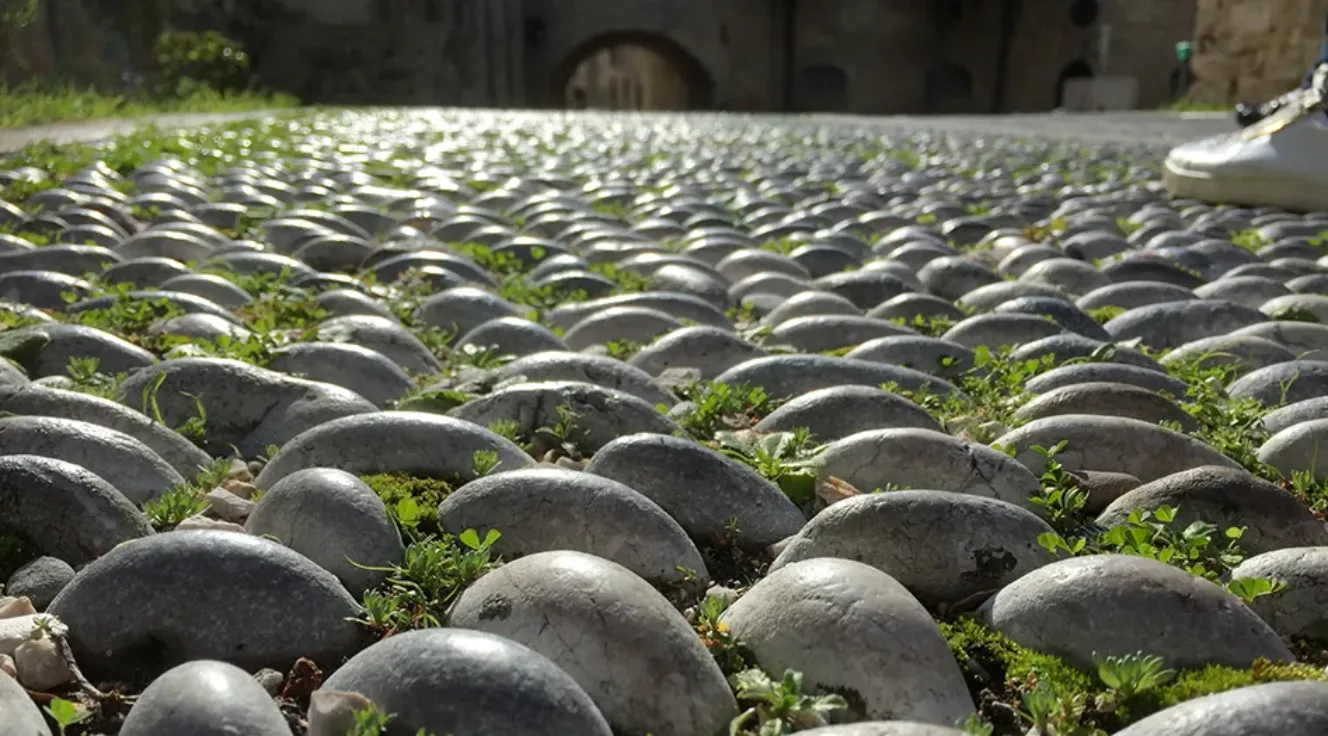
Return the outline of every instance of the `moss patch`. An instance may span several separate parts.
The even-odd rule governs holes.
[[[454,490],[454,485],[445,479],[418,477],[402,473],[388,473],[362,476],[362,480],[382,499],[392,517],[403,530],[416,531],[423,533],[436,533],[442,531],[438,528],[437,511],[439,504]]]

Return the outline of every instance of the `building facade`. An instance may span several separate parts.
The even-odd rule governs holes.
[[[538,107],[592,105],[587,75],[598,74],[594,95],[608,95],[603,80],[613,75],[620,100],[593,103],[621,107],[679,107],[750,111],[831,111],[862,114],[1023,112],[1053,109],[1062,104],[1065,80],[1088,76],[1133,79],[1139,107],[1156,107],[1176,97],[1179,76],[1173,45],[1194,35],[1196,0],[173,0],[176,26],[218,28],[246,44],[262,82],[316,102]],[[124,0],[45,0],[59,6],[59,29],[33,32],[38,47],[49,35],[52,58],[75,58],[75,50],[119,48],[126,43],[105,15]],[[610,61],[603,53],[627,43],[637,56]],[[102,50],[100,59],[127,57],[133,53]],[[1251,4],[1294,0],[1244,0]]]
[[[1226,103],[1264,100],[1281,94],[1297,86],[1321,52],[1328,0],[1198,0],[1193,67],[1196,80],[1192,92],[1194,98],[1205,102]]]

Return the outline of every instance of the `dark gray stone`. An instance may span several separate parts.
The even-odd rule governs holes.
[[[196,295],[228,308],[236,308],[252,302],[252,297],[245,291],[228,280],[218,275],[190,273],[174,277],[162,283],[161,288],[174,291]]]
[[[1228,527],[1243,527],[1246,531],[1239,541],[1242,548],[1252,555],[1289,547],[1328,546],[1328,529],[1290,492],[1241,470],[1222,467],[1205,466],[1170,475],[1140,486],[1116,499],[1098,518],[1098,523],[1107,526],[1123,523],[1131,512],[1137,510],[1153,510],[1165,504],[1178,510],[1176,524],[1180,529],[1195,521],[1211,522],[1224,532]]]
[[[72,579],[75,573],[70,565],[57,557],[43,556],[29,562],[15,571],[4,585],[5,595],[29,598],[37,611],[43,611],[55,597]]]
[[[491,632],[527,646],[549,658],[579,683],[618,732],[681,736],[716,733],[730,721],[736,709],[734,698],[718,665],[680,613],[648,583],[614,562],[575,551],[553,551],[534,554],[508,563],[479,579],[459,596],[449,614],[448,625]]]
[[[198,660],[176,666],[155,679],[138,697],[119,732],[122,736],[172,736],[177,733],[201,736],[289,736],[290,730],[285,718],[272,698],[252,676],[237,667],[220,661]]]
[[[857,316],[863,314],[860,309],[845,297],[826,291],[805,291],[787,299],[761,319],[762,324],[774,326],[793,318],[818,315],[840,315]]]
[[[683,323],[669,314],[653,308],[634,306],[620,306],[606,309],[580,321],[566,333],[563,340],[571,350],[583,350],[592,346],[624,340],[646,345],[659,336],[683,327]]]
[[[544,326],[521,317],[507,316],[486,321],[465,334],[457,342],[458,349],[468,345],[476,349],[492,349],[498,355],[509,355],[519,357],[541,352],[568,350],[568,344]]]
[[[1001,282],[1001,277],[990,269],[967,258],[956,255],[932,259],[918,271],[918,277],[928,291],[949,301],[954,301],[980,287]]]
[[[1187,701],[1158,712],[1117,732],[1115,736],[1316,736],[1328,730],[1328,683],[1304,681],[1280,682],[1248,686]]]
[[[821,455],[819,472],[822,478],[834,477],[847,482],[863,493],[892,486],[907,488],[937,489],[998,499],[1021,506],[1030,507],[1029,499],[1039,491],[1039,481],[1027,469],[1002,452],[939,432],[923,429],[903,428],[869,430],[850,435],[829,444]]]
[[[1133,309],[1110,320],[1104,327],[1116,341],[1140,340],[1142,344],[1158,350],[1174,348],[1196,340],[1228,334],[1235,330],[1265,321],[1267,317],[1256,309],[1235,302],[1207,299],[1161,303]]]
[[[185,482],[184,478],[148,447],[131,436],[103,426],[77,420],[45,416],[12,416],[0,418],[0,455],[32,455],[61,460],[89,469],[108,482],[134,504],[142,504]]]
[[[44,716],[27,692],[14,678],[6,674],[0,676],[0,723],[4,723],[7,736],[52,736]]]
[[[1051,320],[1035,315],[993,312],[969,317],[957,323],[942,335],[942,339],[958,343],[972,349],[983,346],[993,349],[1004,346],[1014,347],[1062,333],[1066,331],[1062,326]]]
[[[201,402],[206,412],[204,449],[217,456],[234,452],[237,448],[244,457],[255,457],[265,452],[268,445],[281,445],[302,432],[334,419],[376,411],[377,407],[356,393],[339,386],[300,379],[235,360],[211,358],[183,358],[166,361],[136,373],[122,384],[118,400],[124,404],[137,407],[143,404],[145,393],[149,394],[162,421],[176,428],[200,414],[196,402]]]
[[[1293,661],[1293,656],[1274,631],[1238,598],[1205,579],[1157,561],[1130,555],[1102,554],[1067,559],[1043,566],[1002,589],[982,607],[979,615],[987,625],[1034,650],[1058,656],[1085,670],[1095,670],[1094,657],[1119,656],[1143,652],[1162,657],[1168,667],[1185,669],[1217,664],[1242,669],[1261,657],[1274,661]]]
[[[1029,380],[1025,386],[1031,393],[1046,393],[1062,387],[1080,383],[1107,382],[1136,386],[1180,398],[1186,395],[1187,387],[1184,382],[1165,373],[1136,366],[1117,363],[1080,363],[1058,367]]]
[[[357,596],[384,581],[388,573],[367,568],[384,568],[401,562],[403,549],[401,537],[382,500],[359,478],[344,471],[331,468],[310,468],[292,473],[273,484],[257,503],[245,523],[245,531],[256,536],[268,537],[300,553],[336,576],[350,593]]]
[[[1076,414],[1089,414],[1130,418],[1155,424],[1165,421],[1178,423],[1186,432],[1199,428],[1196,420],[1171,400],[1154,391],[1126,384],[1099,382],[1072,384],[1041,394],[1015,412],[1015,419],[1030,421],[1053,416]]]
[[[889,383],[897,383],[902,391],[917,391],[925,388],[934,394],[958,393],[958,389],[948,382],[922,372],[898,366],[861,360],[819,355],[774,355],[745,361],[729,369],[713,380],[736,386],[760,386],[773,398],[786,398],[798,396],[818,389],[849,385],[879,386]]]
[[[398,323],[388,318],[369,315],[347,315],[326,320],[318,326],[319,339],[330,342],[342,342],[356,344],[384,354],[409,373],[419,375],[435,375],[442,369],[438,360],[420,340]]]
[[[1046,466],[1046,457],[1033,447],[1052,447],[1063,441],[1068,444],[1055,458],[1070,470],[1095,470],[1127,473],[1146,483],[1179,472],[1207,465],[1213,465],[1240,470],[1238,463],[1198,439],[1144,421],[1120,417],[1083,414],[1068,414],[1037,419],[996,439],[994,445],[1014,448],[1016,459],[1035,474],[1041,474]]]
[[[226,531],[185,531],[154,535],[114,548],[82,569],[47,609],[70,627],[69,639],[79,663],[91,677],[107,677],[134,670],[155,674],[188,660],[218,659],[252,671],[266,666],[286,672],[299,656],[330,667],[364,646],[367,630],[352,620],[361,613],[357,603],[334,576],[299,553],[258,537]]]
[[[791,318],[782,322],[772,329],[770,337],[775,344],[792,346],[797,352],[814,353],[855,346],[872,339],[890,336],[904,336],[916,334],[912,330],[890,321],[867,317],[846,315],[822,315]]]
[[[1328,547],[1313,546],[1279,549],[1251,556],[1231,571],[1232,580],[1244,578],[1260,578],[1282,581],[1286,586],[1276,594],[1260,596],[1248,605],[1281,636],[1323,641],[1328,638]]]
[[[293,438],[264,467],[255,482],[260,488],[269,488],[279,480],[301,469],[318,467],[337,468],[358,475],[382,473],[403,473],[425,477],[470,479],[475,477],[473,458],[476,451],[492,451],[498,454],[497,470],[512,470],[530,466],[535,463],[520,447],[483,427],[461,420],[434,414],[413,412],[375,412],[346,417],[320,424]]]
[[[1039,545],[1036,537],[1053,530],[1029,510],[999,500],[945,491],[905,490],[855,496],[834,504],[817,514],[787,545],[769,569],[772,573],[788,564],[820,557],[851,559],[871,565],[904,585],[922,604],[932,610],[950,606],[983,593],[991,593],[1042,565],[1048,564],[1056,558]]]
[[[503,534],[492,549],[505,560],[552,550],[575,550],[614,561],[656,586],[682,582],[691,570],[703,590],[709,579],[703,559],[679,523],[647,497],[622,483],[593,474],[553,468],[537,468],[493,474],[467,483],[447,497],[437,510],[443,530],[457,535],[467,529],[497,529]]]
[[[448,411],[450,415],[485,427],[502,420],[516,421],[523,436],[533,436],[539,428],[557,426],[561,418],[558,410],[563,407],[575,414],[569,438],[584,454],[590,455],[618,437],[638,433],[670,434],[680,430],[678,426],[645,401],[630,394],[592,384],[568,381],[552,381],[535,383],[519,383],[507,386]]]
[[[762,549],[797,532],[805,522],[804,516],[780,489],[750,468],[690,440],[660,434],[638,434],[619,438],[600,448],[585,471],[620,482],[648,497],[675,519],[695,542],[704,547],[726,537],[730,520],[736,520],[737,532],[733,541],[746,549]]]
[[[1110,336],[1097,322],[1075,305],[1063,299],[1055,297],[1021,297],[998,305],[994,311],[998,313],[1013,313],[1028,314],[1048,318],[1073,333],[1098,341],[1110,341]]]
[[[734,366],[754,358],[767,356],[767,351],[763,348],[746,341],[731,331],[711,326],[691,326],[672,331],[641,350],[627,362],[631,365],[655,376],[671,368],[693,368],[700,371],[702,379],[709,380],[722,374]]]
[[[354,392],[381,409],[415,390],[416,386],[404,369],[383,354],[365,347],[344,343],[309,343],[296,343],[274,351],[266,367],[296,377],[338,386]]]
[[[1238,379],[1228,386],[1227,391],[1232,398],[1253,398],[1270,407],[1281,406],[1328,395],[1328,360],[1295,360],[1272,365],[1253,371]]]
[[[352,316],[356,315],[375,316],[391,319],[396,319],[391,309],[377,299],[351,288],[342,288],[325,291],[314,297],[314,303],[331,317]]]
[[[974,366],[974,352],[966,346],[952,341],[918,335],[899,335],[870,340],[860,344],[843,356],[851,359],[885,363],[901,366],[944,378],[956,377]]]
[[[130,436],[142,443],[168,463],[185,479],[191,479],[211,462],[211,457],[176,432],[139,412],[110,400],[81,393],[29,383],[24,385],[0,387],[0,411],[18,415],[33,415],[73,419],[101,426]]]
[[[587,383],[633,395],[654,406],[661,404],[672,407],[677,401],[676,397],[652,383],[652,375],[638,367],[635,363],[627,364],[609,357],[564,351],[546,351],[524,356],[506,364],[497,370],[496,377],[500,382],[514,380],[520,377],[529,382],[569,381]],[[715,331],[732,340],[736,340],[731,333]],[[713,328],[695,327],[688,330],[713,330]]]
[[[807,428],[819,442],[830,442],[855,433],[872,429],[910,427],[941,431],[941,425],[918,405],[898,395],[868,386],[841,386],[806,393],[785,404],[760,421],[754,428],[757,432],[781,432]]]
[[[1322,419],[1328,419],[1328,395],[1299,401],[1274,410],[1266,415],[1263,420],[1263,426],[1271,434],[1277,434],[1297,424]]]
[[[1282,345],[1292,352],[1297,358],[1307,360],[1328,360],[1328,325],[1303,322],[1271,321],[1254,325],[1234,331],[1231,336],[1251,336],[1267,338]]]
[[[93,292],[93,287],[88,281],[77,277],[50,271],[16,271],[0,275],[0,300],[17,304],[24,304],[41,309],[62,311],[67,304],[63,297],[64,293],[73,293],[82,298]]]
[[[1032,341],[1024,344],[1012,351],[1011,358],[1017,361],[1038,360],[1047,355],[1054,356],[1056,365],[1071,362],[1105,362],[1132,365],[1160,372],[1166,371],[1157,361],[1137,350],[1067,332]]]
[[[1328,464],[1323,457],[1322,447],[1328,440],[1328,419],[1314,419],[1292,425],[1269,438],[1258,450],[1258,460],[1273,467],[1286,477],[1291,477],[1298,472],[1307,472],[1315,478],[1320,480],[1328,478]]]
[[[905,587],[885,573],[866,564],[846,559],[818,558],[789,564],[767,575],[728,608],[721,619],[754,655],[757,664],[767,672],[800,671],[804,676],[804,689],[823,688],[848,695],[856,718],[903,718],[935,723],[958,723],[974,711],[962,674],[934,620]]]
[[[1232,365],[1241,373],[1245,373],[1279,363],[1295,360],[1296,355],[1278,343],[1268,339],[1251,335],[1232,334],[1193,341],[1180,346],[1163,357],[1161,362],[1165,367],[1193,361],[1201,366]]]
[[[919,316],[925,319],[943,317],[954,320],[962,319],[965,315],[964,311],[955,306],[952,302],[931,294],[915,293],[905,293],[877,305],[866,313],[867,317],[892,320],[901,319],[909,323]]]
[[[1198,298],[1192,290],[1186,287],[1157,281],[1129,281],[1115,283],[1097,288],[1078,298],[1075,303],[1079,308],[1087,311],[1110,307],[1122,308],[1127,310],[1156,304],[1190,300],[1194,300]]]
[[[33,356],[19,361],[32,379],[65,375],[70,358],[98,358],[98,371],[108,375],[129,372],[154,364],[158,359],[147,351],[114,335],[98,329],[74,324],[58,324],[52,323],[23,328],[24,333],[43,334],[50,341]]]
[[[611,730],[589,696],[566,672],[541,654],[510,639],[482,632],[452,628],[409,631],[378,642],[355,655],[327,679],[323,687],[329,690],[357,692],[369,698],[381,711],[397,715],[386,729],[385,736],[414,736],[419,729],[438,734],[466,734],[472,736],[509,736],[514,733],[535,736],[563,736],[568,734],[610,736]]]
[[[587,316],[615,306],[641,306],[660,310],[677,318],[698,324],[732,330],[733,326],[722,309],[692,294],[663,291],[649,291],[601,298],[578,303],[563,304],[548,311],[544,316],[545,320],[565,330],[570,328]]]

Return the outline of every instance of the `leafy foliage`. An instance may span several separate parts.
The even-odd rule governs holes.
[[[696,607],[694,629],[723,672],[729,675],[735,674],[745,668],[749,656],[726,625],[719,619],[731,603],[726,597],[718,595],[710,595],[701,600]]]
[[[490,549],[501,537],[500,531],[490,529],[482,539],[476,530],[468,529],[458,535],[424,535],[407,546],[402,564],[379,568],[371,567],[364,568],[388,573],[384,586],[364,592],[362,602],[365,612],[358,621],[384,637],[409,629],[441,626],[447,607],[464,588],[492,569],[496,563]]]
[[[749,428],[777,407],[778,403],[761,387],[734,386],[724,383],[712,382],[688,387],[682,391],[683,397],[695,404],[695,408],[680,419],[680,425],[693,437],[702,441],[712,440],[719,431]]]
[[[802,673],[787,669],[778,682],[760,669],[748,669],[731,676],[730,680],[740,704],[751,703],[730,725],[730,736],[755,733],[761,736],[776,736],[828,725],[831,714],[847,708],[849,704],[838,694],[822,695],[804,694]]]
[[[815,483],[821,463],[818,456],[822,448],[812,444],[810,433],[805,427],[789,432],[778,432],[750,437],[731,432],[719,432],[716,437],[720,452],[751,467],[760,475],[773,482],[796,504],[809,511],[815,501]]]
[[[202,468],[193,482],[170,489],[156,499],[143,504],[143,511],[154,528],[160,531],[172,529],[186,519],[204,512],[209,506],[203,495],[221,484],[228,476],[232,462],[227,458],[219,458],[206,468]]]
[[[1176,674],[1174,670],[1165,668],[1164,661],[1161,657],[1138,652],[1133,654],[1118,656],[1095,657],[1098,677],[1121,701],[1127,701],[1137,695],[1160,687],[1173,680]]]

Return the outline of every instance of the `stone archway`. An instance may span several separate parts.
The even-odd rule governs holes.
[[[549,80],[551,99],[561,106],[568,106],[568,100],[581,97],[580,92],[568,88],[582,63],[597,58],[607,50],[632,50],[649,60],[648,65],[657,64],[662,66],[657,70],[643,69],[638,71],[647,78],[640,83],[647,86],[651,84],[650,77],[657,72],[675,79],[679,88],[667,96],[677,100],[677,104],[671,104],[664,107],[650,105],[649,92],[642,87],[636,87],[633,93],[625,97],[637,99],[635,107],[650,106],[654,109],[677,109],[700,110],[713,108],[715,100],[715,83],[711,74],[697,58],[680,44],[661,34],[644,31],[627,30],[602,33],[580,43],[558,61]]]

